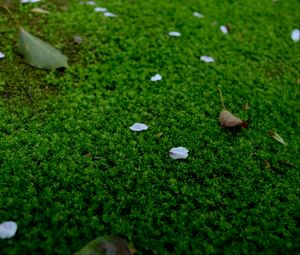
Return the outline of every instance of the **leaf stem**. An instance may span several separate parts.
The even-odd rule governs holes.
[[[222,93],[220,86],[218,86],[218,88],[219,92],[222,105],[223,110],[226,110],[226,107],[225,107],[223,98]]]
[[[15,16],[7,6],[3,5],[1,6],[9,13],[11,17],[14,21],[18,27],[18,28],[21,27],[18,21]]]

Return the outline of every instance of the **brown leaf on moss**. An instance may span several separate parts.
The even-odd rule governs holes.
[[[222,110],[219,116],[219,120],[221,125],[224,127],[236,127],[240,126],[244,128],[246,128],[248,127],[247,123],[242,120],[234,115],[230,112],[226,110]]]

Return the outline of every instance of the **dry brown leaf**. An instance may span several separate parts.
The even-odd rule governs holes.
[[[220,87],[218,87],[223,110],[221,112],[219,116],[219,119],[220,123],[223,127],[227,127],[231,128],[236,127],[240,127],[247,128],[248,126],[247,122],[245,122],[231,113],[232,112],[227,111],[225,106],[222,94]]]
[[[241,125],[245,122],[239,118],[234,115],[230,112],[226,110],[222,110],[219,116],[219,119],[222,126],[227,127],[232,127],[243,126]]]

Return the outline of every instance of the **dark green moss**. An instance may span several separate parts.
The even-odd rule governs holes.
[[[299,178],[299,44],[290,39],[291,30],[298,26],[297,10],[300,6],[298,1],[201,1],[108,1],[99,5],[118,15],[116,18],[106,18],[100,13],[94,13],[92,6],[81,5],[75,0],[66,5],[64,1],[47,1],[33,5],[12,4],[11,8],[24,27],[30,32],[51,43],[69,57],[70,69],[46,72],[27,66],[16,50],[16,31],[9,16],[2,9],[0,15],[0,51],[7,55],[0,63],[0,221],[13,220],[18,223],[18,232],[12,239],[0,241],[0,254],[71,254],[98,236],[117,235],[127,240],[135,246],[140,254],[295,254],[298,249],[300,209]],[[222,87],[226,108],[242,118],[251,120],[250,128],[232,132],[220,127],[218,121],[221,105],[217,89],[218,84]],[[183,161],[172,161],[167,152],[176,145],[189,148],[189,157]],[[149,131],[134,133],[128,129],[135,121],[149,124]],[[285,147],[268,136],[269,129],[279,133],[289,145]],[[30,13],[31,6],[39,6],[51,11],[50,15]],[[208,64],[199,61],[200,55],[211,55],[216,59],[216,63]],[[223,35],[218,28],[224,23],[230,27],[229,35]],[[72,38],[75,34],[85,39],[81,45],[74,44]],[[169,38],[168,31],[181,31],[182,37]],[[154,83],[149,78],[159,72],[164,79]],[[202,12],[206,18],[198,19],[191,15],[193,11]],[[243,108],[248,101],[250,108],[246,113]]]

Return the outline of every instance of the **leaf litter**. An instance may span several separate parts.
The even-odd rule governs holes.
[[[273,139],[286,146],[287,144],[281,136],[277,133],[273,131],[269,131],[268,134],[269,136],[273,138]]]
[[[222,104],[222,109],[223,109],[219,115],[219,119],[221,126],[229,128],[238,127],[248,128],[248,124],[233,114],[227,110],[226,109],[223,98],[222,93],[220,87],[218,87],[221,100]]]
[[[41,8],[35,7],[37,8],[34,8],[30,11],[36,13],[49,14],[50,12],[42,8]]]
[[[66,56],[49,44],[45,42],[26,31],[21,27],[20,27],[18,39],[18,46],[20,54],[24,56],[25,60],[31,65],[38,68],[43,69],[55,69],[63,67],[66,68],[68,67],[67,58]]]
[[[103,254],[112,255],[132,255],[135,253],[135,249],[129,247],[127,242],[125,240],[115,236],[102,236],[104,237],[99,237],[95,239],[90,242],[79,251],[74,254],[75,255],[105,255]]]

